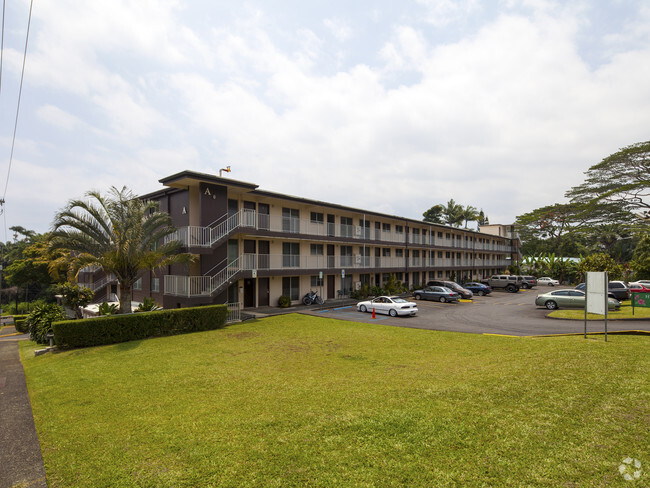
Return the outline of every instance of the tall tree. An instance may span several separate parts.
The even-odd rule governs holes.
[[[447,205],[443,207],[442,212],[443,218],[443,222],[448,225],[457,227],[461,226],[464,220],[464,214],[463,216],[464,209],[462,205],[456,203],[454,199],[450,199],[447,203]]]
[[[636,212],[646,220],[650,215],[650,141],[633,144],[626,147],[604,159],[599,163],[591,166],[585,174],[586,178],[584,183],[569,190],[566,195],[570,200],[579,202],[596,201],[603,201],[622,205]]]
[[[436,223],[440,224],[444,223],[442,218],[443,206],[438,204],[439,205],[435,205],[422,214],[425,222]]]
[[[176,263],[191,261],[192,255],[180,252],[181,243],[177,241],[162,243],[163,239],[175,231],[168,213],[159,212],[156,203],[139,199],[125,187],[120,190],[112,186],[107,196],[102,196],[99,192],[93,191],[86,193],[87,200],[71,200],[64,209],[56,214],[53,227],[51,244],[53,248],[70,251],[72,257],[71,264],[75,275],[81,268],[91,265],[99,266],[107,273],[112,273],[117,277],[120,293],[120,312],[131,313],[132,287],[142,271],[152,270]]]
[[[473,221],[477,221],[479,218],[479,213],[476,207],[474,207],[469,205],[464,208],[462,213],[464,222],[464,227],[468,229],[468,222]]]

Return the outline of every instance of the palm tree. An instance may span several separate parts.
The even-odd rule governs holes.
[[[451,226],[460,227],[464,219],[463,213],[464,209],[462,205],[456,203],[454,199],[450,199],[447,203],[447,205],[443,207],[442,211],[443,219],[444,223]]]
[[[468,222],[473,221],[477,221],[480,215],[476,207],[468,205],[463,210],[462,214],[466,230],[468,227]]]
[[[76,275],[81,268],[92,265],[101,267],[105,273],[112,273],[116,276],[120,292],[120,313],[131,313],[132,286],[143,271],[156,269],[175,263],[192,261],[192,255],[185,253],[179,253],[181,243],[177,241],[162,243],[163,238],[175,231],[168,214],[158,211],[157,203],[141,200],[125,187],[120,190],[112,186],[106,198],[96,191],[86,192],[86,200],[70,200],[65,208],[57,213],[54,219],[51,244],[52,248],[70,251],[72,272]]]

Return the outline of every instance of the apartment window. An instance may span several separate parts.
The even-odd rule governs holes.
[[[390,232],[391,230],[391,225],[388,223],[382,223],[382,231],[385,232]]]
[[[322,279],[317,276],[311,276],[310,282],[310,286],[313,288],[322,287],[323,285],[323,279]]]
[[[311,212],[310,217],[310,219],[312,223],[316,223],[323,224],[324,222],[324,214],[322,213],[315,212]]]
[[[442,258],[443,256],[443,255],[442,251],[438,251],[438,258]]]
[[[404,231],[403,226],[399,225],[396,225],[395,228],[396,232],[399,233],[403,233]]]
[[[384,248],[383,247],[382,252],[383,257],[390,257],[391,255],[391,249],[389,248]]]
[[[283,244],[283,267],[300,267],[300,260],[299,243],[285,242]]]
[[[299,277],[283,277],[282,282],[282,294],[289,297],[292,301],[299,300]]]
[[[402,249],[396,249],[395,252],[395,256],[398,258],[402,258],[404,255],[404,250]]]
[[[157,278],[153,277],[151,280],[151,291],[154,292],[159,292],[160,290],[159,282],[160,282],[159,278]]]
[[[133,290],[142,290],[142,278],[140,278],[134,282],[133,286]]]
[[[450,252],[446,252],[446,256],[444,256],[448,259],[451,258],[451,254]]]
[[[401,272],[397,272],[399,273],[395,273],[396,282],[397,281],[403,281],[403,273]]]
[[[290,208],[282,208],[282,229],[284,232],[297,233],[299,232],[299,210]]]
[[[442,238],[443,237],[443,233],[442,232],[438,232],[437,235],[438,238]]]
[[[310,247],[310,254],[313,255],[317,255],[322,256],[324,253],[324,249],[323,244],[311,244]]]

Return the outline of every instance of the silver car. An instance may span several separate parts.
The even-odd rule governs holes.
[[[558,290],[536,296],[535,304],[541,307],[545,307],[550,310],[554,310],[562,307],[569,308],[584,308],[586,299],[585,293],[583,291],[574,289],[570,289],[566,290]],[[620,302],[613,298],[608,298],[608,310],[616,310],[620,308]]]

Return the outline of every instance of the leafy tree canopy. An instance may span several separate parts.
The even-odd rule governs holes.
[[[641,217],[648,218],[650,211],[650,141],[633,144],[624,148],[604,159],[599,163],[590,167],[585,174],[586,178],[584,183],[569,190],[565,195],[573,201],[581,202],[594,201],[601,201],[619,204],[638,212]]]
[[[423,213],[424,222],[443,224],[442,216],[443,206],[441,205],[435,205]]]
[[[605,253],[597,253],[586,257],[581,260],[578,266],[579,271],[584,275],[583,273],[595,271],[600,272],[607,271],[609,280],[621,280],[623,277],[626,269],[621,265],[615,262],[611,256]]]

